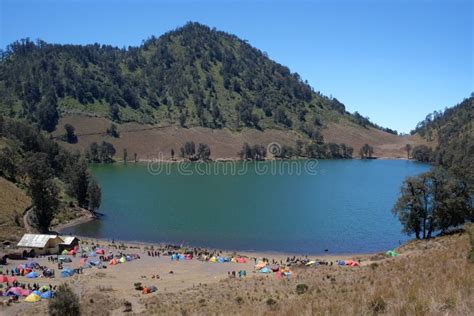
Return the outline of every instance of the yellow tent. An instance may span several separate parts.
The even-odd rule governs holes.
[[[33,293],[29,295],[25,298],[26,303],[27,302],[37,302],[41,300],[41,297],[36,294]]]
[[[125,263],[126,261],[127,260],[123,257],[122,257],[119,259],[120,263]]]
[[[308,266],[312,265],[316,263],[316,261],[308,261],[310,262],[306,263],[306,266]]]
[[[214,255],[212,258],[211,256],[210,262],[217,262],[217,259]]]
[[[236,263],[237,263],[237,261],[235,257],[234,256],[231,260],[231,262]]]

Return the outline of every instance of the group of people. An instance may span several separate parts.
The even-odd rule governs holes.
[[[231,278],[236,278],[238,276],[239,278],[244,277],[246,277],[247,273],[246,274],[246,270],[239,270],[238,272],[234,271],[228,271],[228,277]]]

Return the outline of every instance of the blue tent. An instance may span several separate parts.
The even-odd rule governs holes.
[[[217,259],[219,263],[224,263],[225,261],[225,259],[221,257],[217,257],[219,258]]]
[[[340,266],[344,266],[345,265],[345,261],[341,260],[339,261],[338,262],[339,267]]]
[[[91,257],[96,257],[97,255],[95,251],[93,251],[89,253],[88,256]]]
[[[38,276],[39,275],[35,272],[33,271],[29,273],[26,275],[26,278],[37,278]]]
[[[73,275],[74,274],[73,271],[67,268],[66,268],[62,271],[61,272],[61,277],[69,277]]]
[[[53,293],[51,291],[47,291],[45,292],[40,294],[39,296],[43,299],[49,299],[53,297]]]
[[[172,262],[174,260],[178,260],[178,255],[177,254],[173,254],[171,257]]]
[[[90,264],[94,266],[100,266],[101,265],[101,261],[100,260],[96,260],[94,261],[90,261]]]
[[[259,270],[259,272],[264,273],[270,273],[270,269],[267,267],[263,267],[263,268]]]
[[[179,260],[185,260],[185,256],[183,254],[179,254],[178,257]]]
[[[31,294],[35,294],[39,296],[41,296],[42,293],[37,290],[34,290],[34,292],[33,290]]]

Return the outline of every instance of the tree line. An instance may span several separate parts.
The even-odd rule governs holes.
[[[470,221],[474,221],[473,197],[474,191],[474,129],[472,124],[474,117],[474,95],[454,107],[428,115],[424,121],[420,122],[412,133],[417,133],[429,141],[437,141],[437,146],[433,148],[425,145],[419,145],[412,148],[408,144],[406,148],[408,157],[423,162],[430,163],[434,166],[429,172],[413,177],[407,178],[402,185],[400,196],[392,211],[399,219],[403,226],[403,231],[408,234],[415,234],[416,238],[430,238],[435,233],[441,233]],[[433,139],[436,134],[437,139]]]

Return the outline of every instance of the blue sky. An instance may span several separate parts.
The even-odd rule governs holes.
[[[27,37],[34,39],[40,38],[48,42],[85,44],[95,42],[120,46],[138,45],[151,35],[159,35],[184,24],[188,21],[196,21],[237,35],[268,54],[271,58],[297,72],[316,89],[327,95],[332,95],[344,103],[349,111],[358,111],[378,124],[406,132],[410,130],[430,112],[454,105],[474,91],[474,30],[474,0],[431,0],[275,1],[191,1],[181,0],[159,1],[132,0],[114,1],[50,1],[0,0],[0,47],[4,48],[14,40]]]

